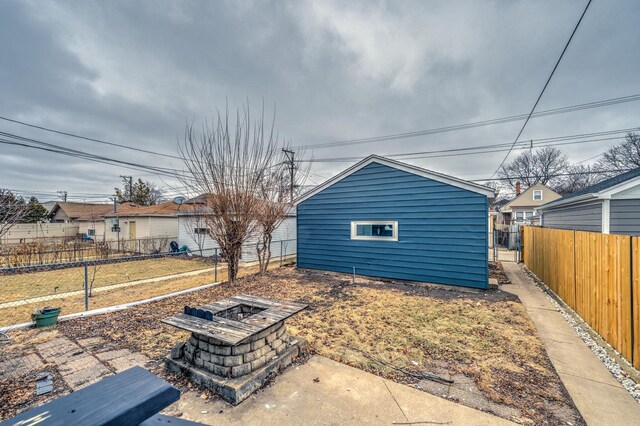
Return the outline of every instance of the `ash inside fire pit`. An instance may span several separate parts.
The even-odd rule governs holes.
[[[300,304],[244,295],[240,295],[196,308],[185,306],[184,313],[163,319],[162,322],[193,333],[188,341],[175,346],[166,360],[167,369],[179,373],[185,374],[198,383],[210,388],[232,403],[238,403],[262,386],[270,375],[289,365],[305,344],[304,340],[290,336],[286,332],[285,320],[308,306]]]
[[[227,319],[231,319],[239,321],[247,317],[266,310],[265,308],[243,304],[239,304],[239,305],[229,308],[214,314],[215,316]]]

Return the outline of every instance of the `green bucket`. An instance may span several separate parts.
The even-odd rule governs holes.
[[[32,320],[35,321],[36,328],[51,326],[56,325],[58,317],[62,308],[45,308],[38,313],[32,313]]]

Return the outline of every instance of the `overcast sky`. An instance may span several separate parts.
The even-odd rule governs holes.
[[[248,98],[255,111],[264,100],[269,113],[276,104],[279,134],[296,146],[416,131],[528,113],[584,8],[586,1],[392,1],[342,1],[338,2],[264,1],[5,1],[0,2],[0,116],[129,146],[174,155],[186,122],[209,117],[228,100],[232,109]],[[546,110],[640,93],[640,1],[594,1],[537,109]],[[75,199],[105,199],[119,183],[119,175],[133,175],[172,188],[174,181],[145,173],[22,147],[0,144],[0,185],[51,200],[55,191],[66,190]],[[375,143],[306,150],[316,159],[404,153],[513,142],[523,121]],[[640,101],[533,119],[520,139],[536,139],[640,127]],[[118,159],[149,165],[180,168],[179,160],[83,141],[0,121],[0,131]],[[504,151],[474,155],[412,159],[407,162],[467,179],[488,178],[505,155]],[[590,159],[618,140],[611,140],[561,146],[573,162]],[[321,182],[354,162],[314,162],[310,182]]]

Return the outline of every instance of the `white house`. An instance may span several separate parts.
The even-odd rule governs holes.
[[[212,255],[219,246],[208,234],[208,230],[202,216],[202,206],[200,209],[196,209],[180,212],[178,215],[178,226],[177,241],[180,247],[187,246],[190,251],[197,252],[201,251],[206,255]],[[278,257],[281,255],[291,255],[296,253],[296,220],[295,209],[291,209],[279,227],[274,231],[271,248],[272,252],[272,257]],[[256,247],[258,234],[249,238],[243,247],[242,262],[249,262],[257,260]]]
[[[531,186],[522,192],[520,192],[520,182],[516,183],[516,197],[501,207],[498,219],[500,225],[524,225],[539,224],[540,217],[536,210],[541,206],[545,204],[561,198],[559,194],[541,183],[537,183]]]
[[[198,204],[178,204],[172,201],[159,204],[140,207],[132,207],[120,209],[115,213],[105,214],[105,231],[106,241],[125,242],[135,251],[168,251],[168,245],[170,241],[177,240],[178,234],[178,213],[196,208]],[[162,247],[154,247],[150,249],[143,250],[133,244],[139,244],[141,240],[150,244],[151,240],[162,241]]]

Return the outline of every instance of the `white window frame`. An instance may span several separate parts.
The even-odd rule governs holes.
[[[533,193],[533,200],[536,201],[542,201],[543,199],[543,191],[541,190],[534,190]],[[536,197],[536,193],[538,193],[540,194],[540,198],[538,200]]]
[[[351,239],[354,240],[382,241],[398,241],[398,221],[388,220],[369,221],[365,220],[366,221],[351,221]],[[357,225],[386,225],[390,224],[393,226],[393,234],[391,237],[373,236],[357,236]]]

